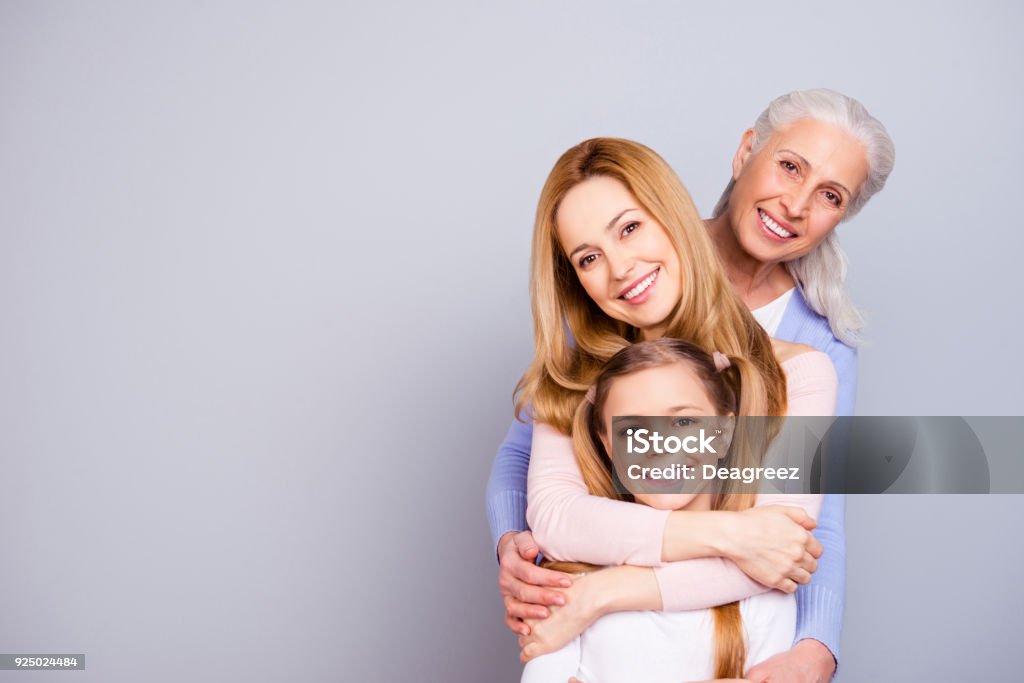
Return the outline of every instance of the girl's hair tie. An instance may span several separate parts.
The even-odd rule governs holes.
[[[585,400],[592,405],[594,404],[596,395],[596,385],[591,385],[588,389],[585,395]]]
[[[727,368],[731,367],[731,363],[726,355],[718,351],[714,351],[712,355],[715,367],[720,372]]]

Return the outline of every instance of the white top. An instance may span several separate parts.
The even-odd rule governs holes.
[[[795,288],[791,288],[777,298],[765,305],[751,311],[754,317],[770,336],[775,336],[780,325],[789,302],[793,295]]]
[[[635,611],[614,613],[601,617],[582,634],[559,651],[531,660],[524,669],[521,683],[565,683],[571,675],[586,683],[674,683],[712,679],[714,675],[714,617],[710,609],[682,612]],[[774,654],[786,651],[791,647],[796,625],[796,603],[794,595],[771,591],[739,601],[747,648],[746,671]]]

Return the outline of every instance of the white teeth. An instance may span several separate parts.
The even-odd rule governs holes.
[[[623,295],[623,298],[627,300],[634,298],[644,291],[653,283],[657,276],[658,272],[657,270]]]
[[[762,210],[758,209],[759,216],[766,227],[772,232],[780,237],[785,238],[793,237],[794,233],[789,232],[780,227],[777,223]]]

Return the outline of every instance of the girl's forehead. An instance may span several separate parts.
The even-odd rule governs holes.
[[[647,368],[614,378],[609,386],[604,411],[608,415],[632,414],[637,415],[656,415],[671,414],[685,410],[703,410],[710,414],[713,405],[706,388],[692,364],[681,361],[655,367]]]

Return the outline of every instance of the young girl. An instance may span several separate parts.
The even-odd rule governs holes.
[[[740,402],[740,367],[746,360],[708,354],[692,344],[677,339],[663,338],[629,345],[611,358],[601,371],[588,397],[575,412],[572,432],[577,462],[590,493],[665,510],[741,510],[752,506],[755,495],[731,482],[713,492],[709,484],[699,481],[687,492],[677,485],[658,494],[653,481],[626,484],[633,494],[623,493],[614,480],[627,481],[617,458],[613,460],[613,416],[671,416],[674,428],[721,432],[721,442],[728,440],[728,449],[717,448],[718,454],[687,456],[687,462],[699,472],[703,463],[730,466],[754,464],[767,443],[742,422],[714,419],[736,416]],[[673,682],[741,677],[753,665],[791,646],[795,629],[796,609],[794,595],[770,591],[743,600],[710,609],[681,612],[617,612],[600,618],[580,636],[559,651],[531,660],[524,669],[522,683],[565,682],[572,675],[587,683],[623,681]],[[822,497],[806,495],[777,496],[775,502],[803,507],[816,518]],[[579,573],[599,568],[568,562],[551,562],[553,568]],[[767,496],[761,495],[757,503],[765,505]]]

